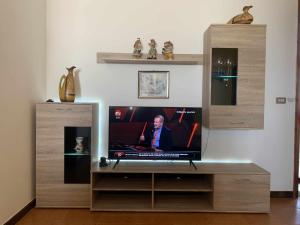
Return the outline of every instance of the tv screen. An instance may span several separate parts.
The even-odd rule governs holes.
[[[130,159],[185,160],[201,160],[201,143],[202,113],[201,108],[183,107],[157,107],[109,106],[109,159]]]

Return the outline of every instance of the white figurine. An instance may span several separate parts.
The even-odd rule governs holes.
[[[133,56],[137,58],[141,58],[142,56],[142,47],[143,49],[142,44],[140,38],[137,38],[137,39],[134,44],[134,47]]]

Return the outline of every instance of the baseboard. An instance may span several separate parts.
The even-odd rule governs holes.
[[[293,192],[291,191],[271,191],[270,194],[271,198],[293,198]]]
[[[3,224],[6,225],[14,225],[23,217],[33,208],[35,207],[36,203],[36,199],[34,199],[29,203],[15,215],[8,221],[5,223]]]

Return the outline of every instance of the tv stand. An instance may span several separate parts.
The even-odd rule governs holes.
[[[190,166],[193,166],[196,171],[197,169],[197,168],[195,164],[194,164],[192,160],[189,160]]]
[[[112,169],[116,169],[114,168],[119,164],[120,160],[121,159],[117,159],[117,160],[114,165]]]
[[[196,163],[197,169],[190,167],[180,163],[152,162],[130,162],[124,161],[116,167],[112,165],[106,167],[100,168],[98,164],[93,165],[91,173],[91,211],[133,211],[156,212],[239,212],[266,213],[270,211],[270,174],[263,169],[252,163]]]

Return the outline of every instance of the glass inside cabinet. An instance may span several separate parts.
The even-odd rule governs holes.
[[[212,70],[211,79],[211,105],[236,105],[237,89],[238,65],[238,48],[212,48],[212,65],[211,72]]]
[[[83,184],[86,183],[90,183],[90,174],[91,152],[91,127],[65,127],[64,130],[64,183],[79,183]]]

